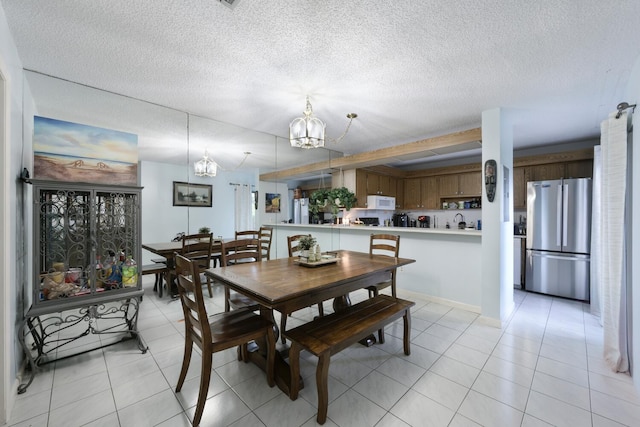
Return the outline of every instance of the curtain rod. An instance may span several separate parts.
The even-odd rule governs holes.
[[[636,112],[635,111],[636,104],[631,105],[626,102],[622,102],[617,105],[617,111],[618,111],[615,117],[617,119],[619,119],[623,111],[629,108],[632,108],[632,113]]]
[[[234,186],[249,186],[254,187],[256,186],[252,184],[250,185],[251,184],[246,184],[232,183],[230,181],[229,185]]]

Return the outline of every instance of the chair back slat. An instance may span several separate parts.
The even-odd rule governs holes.
[[[369,254],[378,254],[385,255],[397,258],[399,256],[400,236],[396,235],[386,234],[371,234],[370,239],[370,247]]]
[[[235,264],[261,261],[262,257],[260,247],[260,241],[257,239],[238,239],[221,243],[221,264],[223,267]]]
[[[187,258],[197,261],[199,268],[209,268],[211,257],[213,238],[212,233],[197,233],[199,234],[184,235],[182,241],[182,247],[181,254]]]
[[[273,228],[271,227],[264,226],[260,228],[259,233],[260,244],[262,253],[262,259],[270,260],[271,245],[273,233]]]

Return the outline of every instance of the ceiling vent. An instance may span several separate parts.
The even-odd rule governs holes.
[[[240,0],[219,0],[221,3],[231,9],[233,9],[239,1]]]

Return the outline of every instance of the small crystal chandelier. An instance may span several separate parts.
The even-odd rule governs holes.
[[[217,164],[213,160],[209,159],[207,151],[205,149],[205,153],[202,159],[194,163],[195,175],[200,176],[215,177],[217,172]]]
[[[306,108],[304,112],[304,117],[294,119],[290,124],[290,142],[292,147],[303,148],[309,149],[322,147],[324,146],[325,132],[325,123],[313,116],[313,110],[307,95],[306,102]]]
[[[324,147],[325,135],[325,123],[313,115],[313,111],[308,96],[306,98],[306,108],[304,112],[304,117],[294,119],[290,124],[290,143],[292,147],[310,149]],[[347,133],[352,123],[353,119],[357,117],[357,113],[348,113],[347,117],[349,121],[345,130],[337,139],[331,139],[331,142],[336,143],[340,142]]]

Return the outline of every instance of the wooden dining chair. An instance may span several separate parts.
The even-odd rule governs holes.
[[[399,255],[400,239],[400,235],[382,234],[371,234],[370,237],[369,254],[383,255],[397,258]],[[392,296],[396,299],[396,269],[392,270],[390,279],[367,287],[369,293],[369,297],[372,298],[378,295],[380,290],[392,286]],[[380,329],[378,332],[378,339],[380,343],[384,343],[384,330]]]
[[[184,235],[182,238],[182,249],[180,253],[187,258],[196,262],[200,271],[211,267],[213,237],[212,233],[197,233],[199,234]],[[205,276],[210,299],[213,297],[212,288],[212,280],[207,276]]]
[[[221,243],[221,266],[226,267],[238,264],[252,262],[257,262],[261,261],[261,253],[259,239],[237,239],[230,241]],[[252,310],[257,310],[259,307],[255,301],[245,296],[238,293],[231,293],[229,288],[225,285],[225,311],[228,312],[232,309],[246,308]]]
[[[287,237],[288,247],[288,251],[289,257],[298,256],[301,249],[299,247],[299,242],[300,238],[305,237],[309,237],[312,235],[310,234],[306,234],[302,235],[295,235],[289,236]]]
[[[287,237],[288,245],[288,253],[290,257],[298,256],[301,249],[299,247],[299,242],[300,238],[312,236],[309,234],[305,234],[303,235],[295,235]],[[281,330],[281,340],[283,344],[286,343],[286,339],[284,335],[284,331],[286,330],[286,326],[287,316],[291,316],[291,313],[285,314],[283,313],[281,316],[280,326]],[[323,303],[319,303],[317,304],[319,316],[324,316]]]
[[[260,228],[259,233],[259,237],[262,254],[262,260],[270,260],[271,245],[273,233],[273,227],[264,226]]]
[[[266,366],[267,382],[270,387],[274,386],[275,337],[273,323],[268,319],[247,310],[235,310],[231,312],[220,313],[209,316],[205,306],[200,279],[200,271],[197,263],[179,254],[175,254],[176,268],[178,280],[178,289],[184,315],[185,333],[185,343],[183,360],[181,370],[175,392],[180,392],[186,378],[191,359],[194,344],[200,348],[202,355],[202,359],[199,390],[195,413],[192,422],[193,426],[199,426],[207,396],[212,368],[213,353],[228,349],[240,345],[239,359],[248,360],[247,351],[247,343],[253,340],[265,339],[267,344],[267,357]]]

